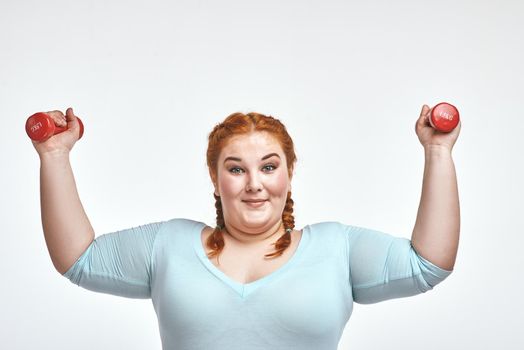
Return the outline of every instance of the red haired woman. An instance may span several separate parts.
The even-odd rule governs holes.
[[[213,185],[216,210],[216,224],[213,228],[201,222],[183,218],[177,218],[101,235],[96,238],[78,196],[68,155],[78,138],[78,123],[72,109],[48,112],[58,126],[68,125],[69,130],[42,142],[33,142],[41,161],[41,194],[43,230],[50,255],[57,270],[74,283],[90,290],[131,298],[151,298],[157,315],[164,349],[336,349],[344,328],[352,312],[353,303],[375,303],[383,300],[410,296],[428,291],[451,274],[457,253],[460,221],[457,182],[451,152],[460,130],[460,125],[450,133],[440,133],[431,128],[428,121],[430,108],[424,104],[415,129],[425,152],[425,166],[421,202],[411,240],[364,228],[335,222],[314,223],[297,230],[294,223],[291,183],[296,158],[293,142],[285,127],[278,119],[257,113],[233,113],[209,133],[207,164]]]

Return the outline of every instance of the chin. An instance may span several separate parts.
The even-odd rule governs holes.
[[[279,220],[279,218],[274,219],[270,217],[260,217],[262,218],[257,218],[247,219],[243,220],[242,225],[249,228],[258,228],[271,226],[276,224]]]
[[[258,227],[266,225],[270,220],[268,218],[264,217],[252,218],[254,217],[249,218],[248,216],[246,219],[246,217],[242,220],[241,224],[244,226],[249,227]]]
[[[250,220],[248,221],[244,221],[243,226],[251,228],[259,228],[259,227],[267,225],[268,221],[266,220],[254,221],[256,220]]]

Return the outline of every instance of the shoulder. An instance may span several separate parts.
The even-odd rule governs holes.
[[[172,218],[163,222],[163,223],[156,237],[155,244],[156,249],[165,249],[173,251],[173,249],[178,249],[181,247],[185,247],[193,242],[194,238],[198,236],[202,229],[206,226],[205,223],[195,220],[184,218]]]
[[[357,227],[345,224],[338,221],[325,221],[316,223],[307,225],[312,233],[316,235],[329,235],[333,236],[342,235],[347,235],[349,231]]]
[[[156,240],[169,239],[187,237],[192,237],[196,231],[200,231],[207,225],[204,223],[199,221],[186,218],[172,218],[161,222],[161,225],[158,231]]]
[[[308,226],[315,231],[328,232],[333,232],[345,229],[346,225],[337,221],[324,221],[322,222],[314,223],[306,226]]]
[[[360,226],[355,225],[347,224],[337,221],[324,221],[305,226],[308,227],[312,237],[320,239],[326,241],[334,243],[343,240],[348,242],[364,234],[372,232],[374,233],[378,233],[377,231],[367,228]]]
[[[198,228],[202,228],[206,226],[206,224],[199,221],[186,218],[174,218],[167,220],[163,223],[162,230],[162,234],[169,234],[178,233],[176,234],[188,233],[198,229]]]
[[[336,221],[326,221],[308,225],[311,229],[319,234],[328,234],[335,235],[340,234],[346,236],[352,236],[357,235],[361,233],[370,233],[368,232],[377,233],[383,233],[383,232],[373,229],[362,226],[356,225],[347,224]]]
[[[352,227],[337,221],[324,221],[307,225],[305,229],[309,229],[308,230],[313,241],[321,242],[328,245],[335,244],[340,244],[348,238],[348,230]]]

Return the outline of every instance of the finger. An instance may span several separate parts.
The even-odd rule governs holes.
[[[428,105],[424,104],[422,107],[419,118],[418,119],[416,123],[416,127],[424,127],[430,125],[429,120],[430,108]]]
[[[80,132],[81,132],[79,120],[76,115],[75,115],[72,107],[68,107],[66,111],[66,116],[68,123],[68,131],[72,133],[78,137],[80,137]]]
[[[66,109],[66,114],[65,118],[66,118],[68,122],[76,121],[76,115],[75,117],[73,109],[74,108],[70,107]]]
[[[66,116],[67,122],[69,125],[69,129],[73,129],[77,127],[78,125],[78,121],[76,115],[75,115],[72,107],[69,107],[66,111]]]
[[[66,119],[64,115],[61,111],[57,110],[55,110],[51,111],[45,112],[45,114],[49,115],[53,120],[57,126],[61,126],[62,127],[66,126]]]
[[[420,117],[424,117],[425,119],[425,117],[429,116],[430,107],[428,105],[424,104],[422,107],[420,114]]]

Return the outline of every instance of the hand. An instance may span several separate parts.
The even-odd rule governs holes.
[[[79,139],[80,127],[72,108],[67,108],[65,116],[61,111],[57,110],[46,112],[45,113],[51,117],[55,123],[56,126],[64,127],[67,125],[68,130],[52,136],[48,139],[44,141],[32,141],[33,145],[40,156],[53,153],[59,154],[60,153],[68,154],[71,150],[78,139]]]
[[[431,111],[430,107],[424,104],[421,111],[415,126],[415,130],[420,142],[426,150],[427,149],[433,147],[443,147],[447,149],[451,152],[454,145],[459,135],[461,127],[461,120],[455,129],[448,133],[438,131],[431,127],[429,120]]]

